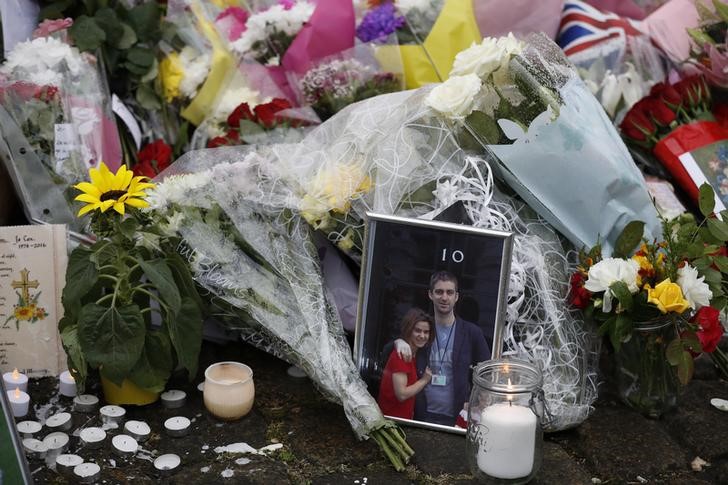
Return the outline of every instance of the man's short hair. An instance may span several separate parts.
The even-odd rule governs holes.
[[[449,281],[453,282],[455,286],[455,290],[458,291],[458,280],[456,276],[452,273],[448,271],[442,270],[436,272],[431,276],[429,286],[429,290],[433,291],[436,283],[440,281]]]

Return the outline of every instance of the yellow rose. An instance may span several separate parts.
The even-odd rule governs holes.
[[[184,77],[184,72],[182,64],[177,53],[173,52],[162,60],[159,66],[159,73],[162,84],[164,96],[167,102],[170,102],[181,95],[180,88],[181,81]]]
[[[648,302],[657,306],[662,313],[672,312],[679,313],[685,312],[690,306],[689,302],[684,297],[682,291],[679,285],[670,281],[668,278],[657,284],[653,290],[648,284],[644,286],[648,292]]]
[[[353,235],[352,231],[347,231],[347,232],[346,236],[340,239],[336,243],[338,247],[344,251],[347,251],[354,247],[354,242],[352,239],[352,235]]]

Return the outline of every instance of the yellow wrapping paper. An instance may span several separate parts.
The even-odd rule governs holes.
[[[193,3],[192,10],[202,32],[212,45],[212,57],[210,71],[206,80],[193,100],[181,113],[182,117],[195,125],[199,125],[210,111],[223,84],[236,66],[236,62],[224,45],[213,25],[205,18],[198,3]]]

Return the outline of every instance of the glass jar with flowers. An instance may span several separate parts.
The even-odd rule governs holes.
[[[580,253],[580,264],[571,279],[571,302],[584,311],[586,318],[598,324],[600,334],[608,336],[615,350],[616,378],[621,399],[628,405],[651,417],[658,417],[677,405],[680,384],[685,385],[692,378],[695,357],[702,352],[710,353],[721,372],[727,372],[726,357],[716,346],[724,332],[718,316],[726,304],[724,271],[728,270],[725,243],[728,238],[728,210],[714,215],[714,194],[710,185],[704,184],[700,189],[700,209],[705,219],[698,224],[692,215],[686,214],[671,220],[663,220],[663,241],[647,241],[642,239],[644,224],[638,221],[629,222],[620,236],[611,257],[602,258],[600,245]]]
[[[175,242],[161,235],[161,231],[141,209],[147,207],[147,191],[154,189],[154,184],[145,181],[145,177],[135,176],[123,164],[114,175],[103,163],[89,170],[90,181],[77,184],[75,188],[82,192],[75,200],[85,203],[77,215],[92,214],[90,227],[97,240],[90,247],[77,246],[70,255],[62,298],[65,313],[59,324],[61,338],[69,359],[69,366],[80,389],[84,387],[90,369],[98,369],[108,402],[116,404],[144,404],[155,401],[176,366],[185,367],[191,378],[195,376],[202,335],[202,310],[201,301],[185,261],[174,251]]]

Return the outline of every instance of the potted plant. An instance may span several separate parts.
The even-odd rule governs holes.
[[[140,209],[147,207],[147,191],[154,189],[154,184],[145,181],[145,177],[135,177],[123,164],[114,175],[102,161],[98,169],[89,169],[90,181],[75,186],[81,193],[75,199],[86,204],[79,212],[79,216],[91,214],[90,229],[98,240],[89,247],[79,245],[70,255],[62,298],[64,316],[59,323],[59,330],[69,361],[69,366],[80,389],[84,387],[90,369],[98,369],[107,401],[118,404],[146,404],[156,400],[173,371],[178,365],[188,371],[191,379],[196,373],[202,334],[202,304],[186,264],[173,249],[176,242],[163,236]]]

